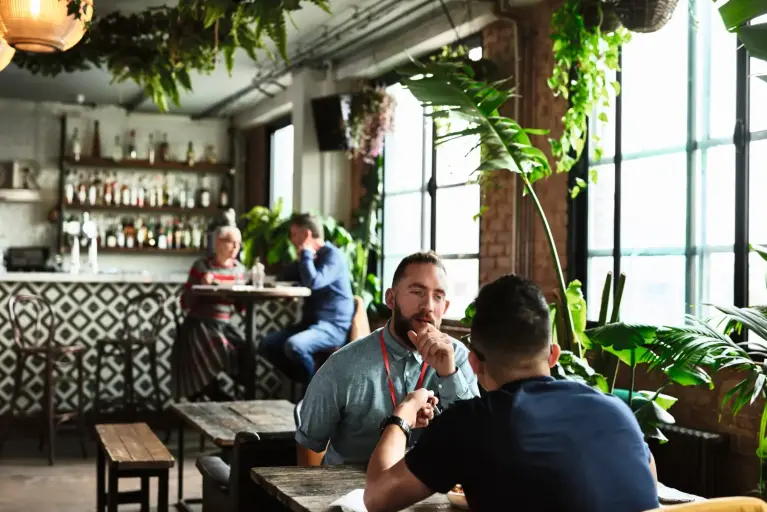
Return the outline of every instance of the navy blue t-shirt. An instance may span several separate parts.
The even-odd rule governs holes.
[[[510,383],[498,390],[473,399],[456,402],[423,431],[418,442],[405,457],[406,465],[416,477],[434,492],[446,493],[456,484],[462,484],[471,510],[475,512],[505,510],[548,512],[578,511],[589,512],[640,512],[659,507],[656,485],[649,466],[650,452],[637,422],[627,405],[618,399],[576,382],[539,377]]]

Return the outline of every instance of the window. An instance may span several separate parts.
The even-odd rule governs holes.
[[[272,131],[270,137],[270,207],[274,207],[277,200],[282,198],[282,212],[284,216],[288,216],[292,213],[293,205],[293,142],[294,131],[292,123]]]
[[[389,288],[395,270],[402,258],[416,251],[432,249],[438,252],[443,259],[447,270],[450,287],[448,294],[451,304],[446,316],[450,318],[462,318],[465,308],[475,298],[479,283],[479,223],[475,216],[480,210],[480,189],[478,184],[472,182],[471,173],[479,164],[479,150],[471,151],[477,141],[465,138],[434,146],[433,135],[436,128],[414,96],[398,83],[387,88],[396,100],[395,123],[394,131],[386,137],[384,149],[383,247],[383,284]]]
[[[726,31],[714,3],[696,2],[691,17],[687,2],[680,2],[670,22],[655,34],[633,34],[632,41],[622,49],[622,72],[617,76],[622,92],[609,113],[610,125],[590,128],[601,137],[604,152],[601,160],[588,162],[598,173],[598,183],[589,186],[584,198],[574,200],[587,209],[588,220],[585,267],[579,276],[586,284],[589,318],[596,320],[606,272],[625,273],[627,277],[620,314],[623,321],[673,325],[683,324],[685,313],[708,316],[714,312],[706,304],[731,304],[735,303],[736,145],[734,138],[738,89],[737,39]],[[751,124],[767,131],[767,83],[752,84]],[[757,219],[767,214],[767,202],[752,201],[752,218]],[[751,143],[751,162],[765,162],[767,146],[758,157],[757,142]],[[765,177],[751,173],[751,191]],[[754,111],[756,101],[762,101],[759,114]],[[767,228],[763,228],[762,239],[767,244]],[[762,100],[754,98],[761,87]],[[767,289],[763,286],[763,298],[767,299]]]

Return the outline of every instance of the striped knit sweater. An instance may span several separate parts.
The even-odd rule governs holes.
[[[246,269],[240,262],[236,261],[230,266],[219,266],[212,257],[204,257],[197,260],[191,267],[181,300],[182,307],[189,310],[189,316],[208,319],[228,320],[232,315],[233,307],[237,307],[240,311],[244,313],[244,305],[236,304],[231,300],[208,297],[195,297],[190,293],[192,285],[202,284],[203,276],[207,273],[213,274],[214,280],[220,283],[233,283],[238,279],[245,283],[246,275]]]

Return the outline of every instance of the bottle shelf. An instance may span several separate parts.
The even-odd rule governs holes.
[[[123,206],[109,205],[66,204],[66,202],[62,202],[62,205],[65,210],[80,211],[119,212],[166,214],[188,215],[197,216],[213,216],[222,210],[215,208],[188,208],[173,206],[152,207],[148,206],[141,207],[128,205]]]
[[[72,157],[66,157],[62,160],[65,164],[74,167],[79,167],[109,169],[118,169],[152,171],[173,171],[197,173],[229,173],[233,168],[232,164],[226,163],[195,162],[194,166],[189,166],[186,162],[172,161],[162,161],[156,160],[153,164],[144,159],[126,159],[118,161],[104,158],[95,158],[87,156],[81,156],[79,160],[76,160]]]
[[[162,249],[155,247],[135,247],[131,248],[125,247],[98,247],[98,254],[159,254],[182,255],[202,255],[206,249],[184,248],[174,248]],[[81,254],[87,254],[87,247],[81,247]],[[70,247],[63,247],[62,251],[70,252]]]

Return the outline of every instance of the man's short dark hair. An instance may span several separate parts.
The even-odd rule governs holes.
[[[324,237],[324,231],[322,223],[320,222],[318,218],[308,213],[294,213],[290,219],[290,224],[300,228],[309,230],[314,238],[323,239]]]
[[[395,270],[392,281],[392,287],[396,285],[404,276],[408,266],[418,264],[432,264],[447,274],[446,269],[441,259],[437,253],[433,251],[421,251],[409,255],[402,259]]]
[[[476,308],[471,327],[471,342],[486,359],[505,361],[524,360],[533,357],[548,347],[551,342],[551,331],[548,305],[540,288],[532,282],[517,275],[509,274],[501,277],[483,287],[480,291],[475,301]]]

